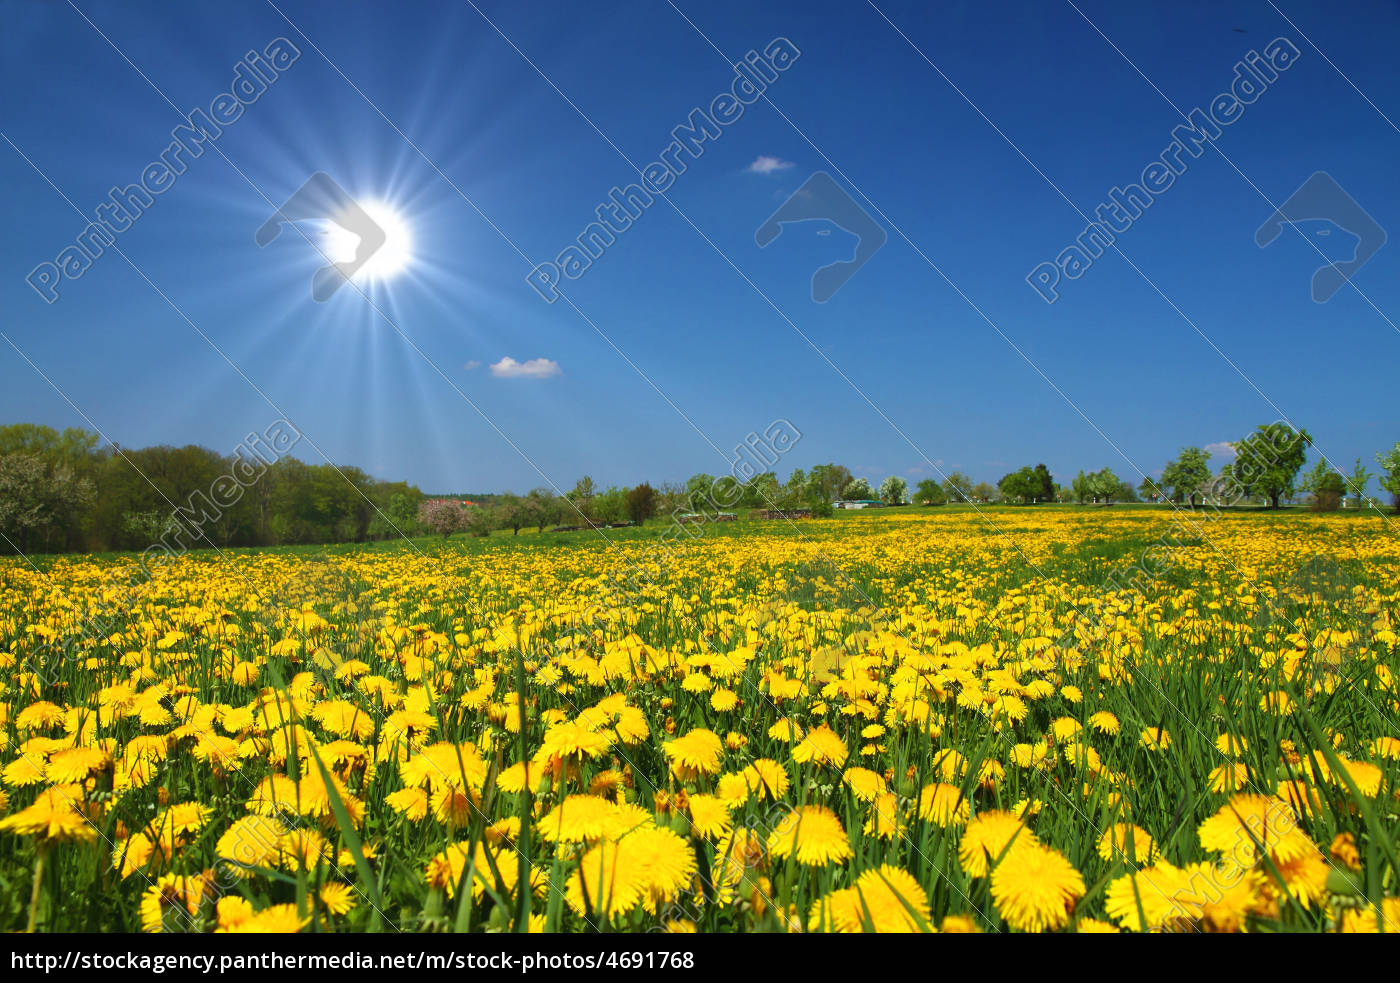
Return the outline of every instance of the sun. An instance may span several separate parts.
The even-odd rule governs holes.
[[[353,276],[351,280],[383,281],[391,279],[405,270],[413,260],[411,231],[407,222],[399,212],[387,203],[376,200],[359,201],[360,208],[385,232],[385,243],[375,251]],[[348,262],[354,260],[359,241],[359,236],[337,224],[330,224],[323,234],[322,250],[331,262]]]

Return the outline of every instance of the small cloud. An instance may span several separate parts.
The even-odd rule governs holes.
[[[747,172],[765,175],[792,168],[794,164],[774,156],[760,155],[746,168]]]
[[[1236,452],[1231,442],[1218,442],[1206,444],[1203,449],[1214,458],[1228,458],[1232,459],[1236,456]]]
[[[557,362],[546,358],[537,358],[522,362],[507,356],[490,366],[491,375],[502,378],[546,378],[561,374],[561,369]]]
[[[479,367],[482,363],[477,360],[470,360],[462,367],[467,371],[472,371]]]

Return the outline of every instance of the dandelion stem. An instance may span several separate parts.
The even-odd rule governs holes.
[[[39,844],[37,851],[26,932],[33,934],[36,929],[39,905],[42,893],[42,881],[47,859],[47,848]]]

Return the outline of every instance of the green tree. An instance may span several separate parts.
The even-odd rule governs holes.
[[[493,529],[499,528],[499,523],[497,515],[494,510],[481,505],[463,507],[463,527],[469,535],[482,538],[489,537]]]
[[[1309,470],[1303,473],[1297,484],[1298,489],[1304,492],[1315,495],[1327,484],[1328,475],[1336,473],[1335,470],[1325,458],[1320,458]]]
[[[711,488],[711,500],[717,513],[721,511],[726,511],[736,508],[742,503],[745,492],[745,487],[736,477],[730,474],[725,474],[716,478]]]
[[[625,520],[627,514],[626,497],[626,490],[616,486],[611,486],[603,492],[595,496],[593,500],[593,517],[597,522],[606,523],[619,523]]]
[[[529,525],[531,518],[525,499],[512,493],[504,493],[495,504],[495,518],[500,527],[510,529],[513,536],[518,536],[519,529]]]
[[[393,538],[420,530],[415,516],[424,496],[420,490],[404,482],[382,482],[351,466],[309,465],[286,455],[270,465],[242,447],[232,456],[199,446],[130,448],[97,446],[99,435],[78,429],[59,430],[35,424],[0,425],[0,458],[14,452],[32,456],[44,464],[46,482],[56,479],[77,489],[93,488],[93,497],[75,493],[59,510],[62,519],[44,525],[44,549],[145,549],[158,542],[172,549],[340,542]]]
[[[11,453],[0,456],[0,531],[5,538],[0,547],[22,553],[63,547],[67,531],[76,517],[91,505],[95,497],[95,488],[90,480],[77,477],[72,467],[60,459],[48,463],[40,455],[29,453]]]
[[[678,512],[687,511],[686,500],[686,494],[684,486],[674,482],[664,482],[658,490],[658,514],[674,516]]]
[[[1043,489],[1042,481],[1033,468],[1027,466],[1005,475],[998,481],[997,487],[1004,499],[1030,504],[1036,501]]]
[[[1400,442],[1397,442],[1389,451],[1377,453],[1376,460],[1386,474],[1378,476],[1378,482],[1383,489],[1391,493],[1393,505],[1400,512]]]
[[[687,511],[703,514],[710,514],[718,509],[714,504],[714,496],[713,492],[716,479],[713,475],[705,473],[699,473],[688,479],[686,483],[686,503]]]
[[[1254,494],[1266,498],[1273,509],[1279,508],[1282,500],[1294,495],[1297,476],[1304,463],[1307,450],[1313,440],[1306,430],[1296,430],[1286,423],[1276,422],[1261,426],[1253,433],[1234,445],[1236,452],[1236,459],[1221,471],[1227,499]]]
[[[1362,464],[1362,459],[1358,457],[1352,472],[1347,478],[1347,489],[1354,497],[1358,508],[1364,505],[1365,491],[1371,477],[1371,472]]]
[[[997,496],[997,488],[986,482],[980,482],[971,488],[969,493],[971,498],[980,502],[991,502],[995,500]]]
[[[548,526],[560,523],[565,506],[549,488],[537,488],[530,491],[525,500],[525,509],[530,523],[541,532]]]
[[[837,499],[841,491],[852,479],[851,471],[844,466],[832,463],[815,466],[808,475],[809,496],[813,502],[829,504]]]
[[[955,471],[948,475],[942,485],[949,501],[957,503],[964,503],[973,497],[973,482],[968,476],[958,471]]]
[[[417,509],[424,497],[418,489],[401,482],[383,484],[374,488],[374,498],[380,505],[376,513],[371,519],[368,531],[369,539],[397,539],[403,536],[410,536],[419,531],[417,520]]]
[[[1168,463],[1163,470],[1160,483],[1161,487],[1169,490],[1171,500],[1177,502],[1188,500],[1190,506],[1195,509],[1197,496],[1204,496],[1204,488],[1211,481],[1212,473],[1208,462],[1211,455],[1201,447],[1183,447],[1176,458]]]
[[[905,479],[897,475],[890,475],[882,483],[880,489],[880,499],[888,505],[901,505],[906,501],[908,487]]]
[[[915,501],[927,505],[942,505],[948,500],[943,488],[938,481],[932,478],[924,478],[917,486],[913,497]]]
[[[1105,504],[1110,504],[1121,495],[1122,483],[1113,471],[1107,467],[1088,476],[1087,480],[1089,489],[1095,502],[1101,501]]]
[[[99,434],[78,428],[68,428],[61,432],[49,426],[25,423],[0,426],[0,455],[15,453],[28,453],[39,457],[47,463],[65,463],[77,471],[81,470],[83,463],[91,457],[100,440]]]
[[[1334,470],[1330,470],[1319,479],[1313,492],[1312,507],[1314,511],[1334,511],[1339,508],[1346,489],[1346,480],[1342,474]]]
[[[639,526],[656,514],[657,502],[657,493],[648,483],[643,483],[630,490],[626,496],[626,509],[631,521]]]
[[[585,475],[579,479],[573,489],[564,496],[571,505],[571,509],[586,520],[593,519],[593,500],[596,495],[596,486],[591,476]]]
[[[1094,497],[1088,477],[1081,468],[1071,483],[1072,492],[1078,504],[1083,504]]]
[[[1035,465],[1033,471],[1034,483],[1035,481],[1033,500],[1047,502],[1056,500],[1056,485],[1051,474],[1043,463]]]
[[[788,481],[783,487],[779,503],[783,509],[797,508],[809,504],[807,491],[808,479],[806,472],[800,468],[796,468],[790,475]]]
[[[872,500],[876,497],[874,490],[867,479],[863,477],[856,477],[847,483],[841,492],[841,497],[849,501]]]
[[[774,472],[763,472],[753,476],[745,484],[741,504],[746,507],[755,508],[771,508],[776,506],[781,496],[781,487]]]

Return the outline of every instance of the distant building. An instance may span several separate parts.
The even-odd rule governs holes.
[[[879,500],[869,499],[864,500],[842,500],[834,503],[834,507],[838,509],[855,509],[876,508],[885,507],[885,503]]]

